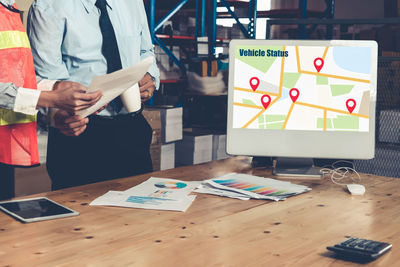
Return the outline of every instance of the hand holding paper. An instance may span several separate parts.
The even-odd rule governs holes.
[[[143,78],[147,71],[154,61],[154,57],[148,57],[131,67],[108,74],[96,77],[92,81],[87,92],[93,92],[99,90],[104,95],[96,104],[84,110],[77,112],[76,114],[84,118],[92,114],[111,101],[129,89],[131,89],[127,97],[123,96],[122,99],[129,99],[129,101],[123,101],[124,105],[129,104],[129,107],[125,106],[129,112],[133,112],[136,107],[141,105],[139,91],[136,95],[135,85]],[[133,97],[138,98],[136,101]]]

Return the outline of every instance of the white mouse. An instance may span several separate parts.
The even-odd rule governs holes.
[[[365,187],[363,185],[359,184],[347,184],[347,187],[349,191],[352,195],[363,195],[365,192]]]

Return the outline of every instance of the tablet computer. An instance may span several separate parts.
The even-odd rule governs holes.
[[[62,205],[51,200],[45,197],[36,197],[38,198],[33,198],[17,200],[7,201],[0,202],[0,209],[11,216],[25,223],[54,219],[66,217],[79,215],[79,213]]]

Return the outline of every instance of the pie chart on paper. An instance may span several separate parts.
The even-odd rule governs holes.
[[[154,185],[159,188],[170,189],[181,189],[186,187],[187,185],[186,183],[178,182],[159,182],[155,184]]]

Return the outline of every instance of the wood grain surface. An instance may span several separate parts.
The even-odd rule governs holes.
[[[237,157],[229,159],[105,182],[41,194],[34,196],[45,196],[80,212],[81,216],[27,224],[21,223],[0,212],[0,266],[319,266],[400,266],[400,179],[362,175],[362,183],[367,187],[364,196],[352,196],[344,188],[333,183],[329,179],[315,180],[294,180],[294,182],[310,186],[312,191],[277,202],[258,200],[243,201],[215,196],[199,194],[193,204],[185,213],[110,207],[88,206],[91,201],[110,190],[125,190],[152,177],[173,178],[185,180],[203,180],[231,172],[238,172],[267,177],[271,177],[271,171],[264,168],[252,169],[248,157]],[[336,257],[325,248],[343,240],[350,236],[383,241],[394,244],[391,251],[375,261],[365,264],[347,261]]]

